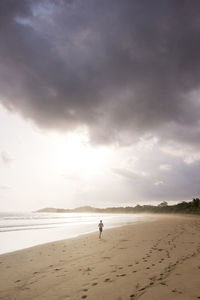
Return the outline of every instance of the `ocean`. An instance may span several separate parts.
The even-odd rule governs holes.
[[[147,221],[155,219],[154,217],[140,214],[109,214],[87,213],[12,213],[0,213],[0,254],[2,254],[31,247],[37,245],[55,241],[62,240],[93,232],[98,231],[98,224],[100,220],[103,220],[104,226],[104,230],[115,227]]]

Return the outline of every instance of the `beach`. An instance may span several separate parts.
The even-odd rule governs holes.
[[[97,229],[97,222],[102,219],[103,219],[107,229],[140,222],[151,221],[156,217],[146,214],[132,214],[90,213],[35,213],[31,212],[27,213],[0,213],[0,255],[3,254],[32,247],[38,245],[76,237],[85,234],[95,232]]]
[[[106,223],[101,240],[98,236],[98,232],[92,233],[61,241],[53,242],[6,254],[0,255],[0,299],[11,300],[47,299],[51,300],[72,299],[109,299],[114,300],[137,299],[145,300],[150,299],[154,300],[177,299],[185,300],[194,299],[200,299],[200,218],[196,216],[166,215],[156,215],[156,219],[150,222],[144,222],[106,230]]]

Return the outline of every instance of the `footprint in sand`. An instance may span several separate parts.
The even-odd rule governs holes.
[[[89,267],[86,269],[87,272],[92,271]]]
[[[123,277],[127,275],[125,274],[118,274],[120,275],[116,275],[116,277]]]
[[[91,286],[95,286],[99,283],[95,282],[91,284],[93,285]]]
[[[182,294],[182,292],[177,290],[178,289],[175,289],[171,291],[174,293]]]
[[[103,281],[106,282],[111,282],[113,281],[109,278],[107,278]]]
[[[154,281],[156,280],[156,276],[152,276],[154,277],[150,277],[149,280]]]
[[[16,280],[15,283],[21,282],[21,280]]]
[[[147,288],[144,287],[138,290],[139,291],[143,291]]]
[[[80,298],[82,299],[86,299],[87,297],[87,295],[84,295]]]
[[[168,285],[164,282],[160,282],[161,285]]]

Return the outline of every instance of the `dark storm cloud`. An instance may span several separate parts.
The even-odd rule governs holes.
[[[198,93],[200,91],[200,4],[198,0],[171,0],[166,1],[160,0],[149,1],[145,0],[104,0],[66,1],[62,0],[25,1],[1,0],[0,5],[0,102],[11,110],[18,111],[25,117],[33,120],[42,127],[64,129],[70,129],[83,125],[87,126],[94,141],[101,142],[108,142],[118,139],[125,134],[128,138],[147,133],[156,134],[167,138],[181,141],[192,144],[199,140],[200,134],[198,128],[200,105]]]
[[[112,171],[115,174],[119,176],[123,179],[125,185],[125,189],[132,191],[132,195],[140,202],[150,200],[148,201],[160,202],[164,200],[168,201],[189,200],[196,197],[200,194],[200,180],[198,174],[199,174],[200,162],[198,161],[191,163],[186,163],[180,158],[175,157],[171,157],[165,154],[161,154],[155,151],[153,158],[149,159],[149,156],[142,155],[143,159],[143,167],[147,168],[149,172],[146,177],[144,172],[136,172],[130,168],[113,168]],[[160,168],[160,161],[165,161],[169,163],[161,166],[173,166],[171,169],[167,168]]]
[[[160,199],[160,200],[164,199],[167,201],[187,200],[191,200],[199,195],[200,191],[199,186],[200,182],[198,174],[199,174],[200,163],[198,162],[191,164],[186,164],[179,160],[178,161],[174,161],[173,165],[173,169],[170,173],[170,175],[166,174],[157,174],[157,182],[159,182],[162,184],[147,186],[143,187],[143,191],[140,191],[144,193],[146,198],[151,198],[151,200],[156,199]]]

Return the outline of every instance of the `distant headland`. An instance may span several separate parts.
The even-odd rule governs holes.
[[[73,209],[51,208],[44,208],[36,211],[36,212],[57,213],[177,213],[196,214],[200,214],[200,199],[198,198],[194,198],[193,200],[189,202],[184,202],[186,201],[173,205],[168,205],[168,203],[164,201],[157,205],[158,206],[150,205],[137,205],[134,207],[126,206],[128,207],[117,207],[99,208],[95,208],[90,206],[86,206],[80,207]]]

